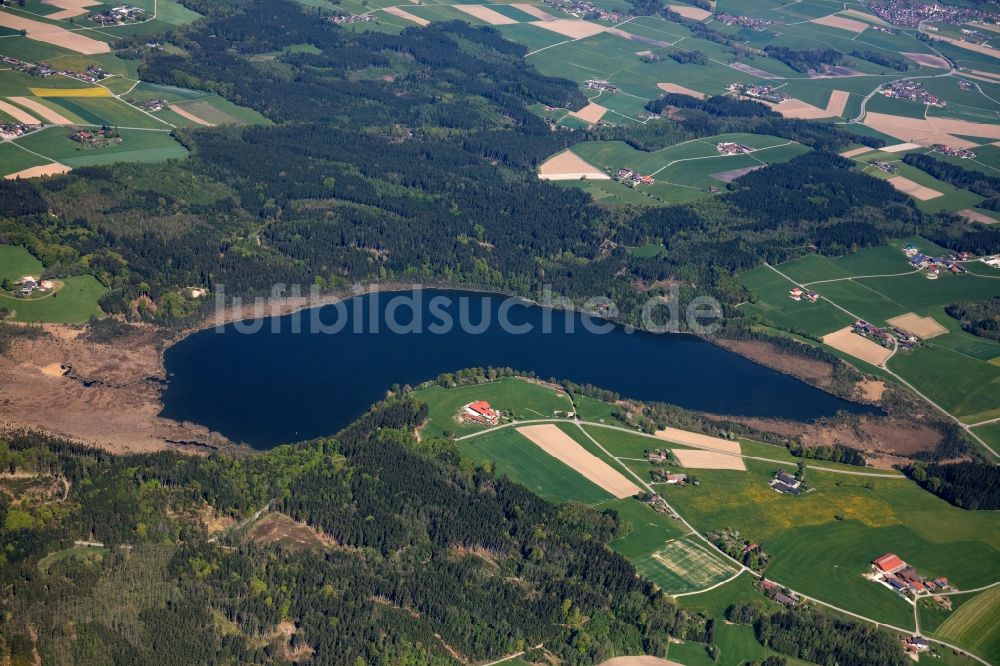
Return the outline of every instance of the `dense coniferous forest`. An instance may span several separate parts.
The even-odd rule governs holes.
[[[820,70],[823,65],[840,65],[849,64],[843,53],[834,49],[811,49],[799,50],[783,47],[770,45],[765,47],[764,51],[767,55],[784,63],[797,72],[806,73],[811,70],[816,71]]]
[[[985,197],[990,198],[1000,196],[1000,178],[989,176],[978,171],[970,170],[935,158],[927,154],[909,153],[902,158],[904,162],[921,170],[936,178],[952,185],[960,189],[966,189]]]
[[[26,433],[0,444],[0,463],[7,471],[44,472],[37,488],[17,500],[0,492],[0,582],[3,586],[4,621],[0,621],[0,650],[32,644],[54,664],[90,663],[90,654],[104,654],[133,663],[269,662],[298,645],[320,664],[452,663],[458,654],[474,660],[494,658],[540,644],[566,664],[593,664],[616,654],[664,654],[670,635],[704,641],[708,617],[679,611],[604,543],[627,530],[613,511],[600,512],[579,505],[552,506],[519,486],[461,461],[453,444],[444,440],[416,442],[411,429],[425,418],[426,407],[404,397],[378,405],[336,437],[243,457],[188,457],[172,453],[116,456]],[[272,541],[242,529],[236,521],[253,517],[262,506],[295,519],[315,543]],[[228,529],[208,539],[206,516],[220,517]],[[294,646],[275,630],[282,621],[294,625]],[[102,542],[102,548],[71,548],[74,538]]]
[[[922,487],[957,506],[972,510],[1000,510],[1000,466],[990,463],[972,461],[946,464],[915,464],[906,468],[906,474],[919,483]]]
[[[635,286],[670,279],[683,285],[683,297],[708,292],[731,304],[749,297],[732,274],[766,261],[784,261],[809,250],[835,254],[918,231],[956,249],[1000,250],[1000,230],[972,229],[950,218],[924,216],[905,197],[879,181],[852,172],[834,153],[856,142],[879,143],[827,125],[783,118],[757,102],[665,95],[649,107],[658,113],[670,107],[670,117],[635,129],[554,130],[527,109],[532,102],[578,109],[586,103],[574,82],[542,76],[523,61],[525,47],[506,41],[496,29],[449,22],[394,35],[346,31],[288,0],[242,3],[200,0],[191,6],[210,17],[168,37],[181,51],[146,52],[139,66],[143,80],[213,91],[267,115],[275,125],[176,131],[192,156],[182,163],[83,168],[43,183],[16,183],[18,204],[0,219],[0,241],[25,245],[57,276],[89,271],[111,289],[101,302],[106,312],[170,323],[195,315],[204,304],[177,295],[182,286],[200,286],[234,295],[268,295],[276,282],[336,291],[359,281],[417,281],[466,286],[537,296],[543,285],[578,301],[600,294],[616,301],[623,320],[635,323],[645,295]],[[647,151],[689,139],[736,131],[767,133],[795,140],[815,150],[790,163],[751,174],[733,183],[730,192],[702,203],[654,209],[609,209],[593,203],[586,194],[537,180],[532,170],[550,154],[586,138],[620,139]],[[321,53],[288,53],[267,64],[247,57],[304,43],[317,47]],[[650,242],[665,245],[663,257],[635,257],[627,248]],[[149,296],[158,308],[136,308],[139,296]]]
[[[902,666],[908,662],[900,643],[894,636],[863,623],[857,623],[828,616],[810,607],[789,609],[768,613],[759,602],[739,602],[727,608],[726,617],[732,622],[752,625],[757,639],[764,645],[778,652],[813,663],[831,666],[838,664],[879,664],[887,666]]]
[[[945,309],[946,313],[961,322],[963,330],[977,336],[1000,341],[1000,297],[995,297],[986,301],[980,302],[965,302],[948,305]]]

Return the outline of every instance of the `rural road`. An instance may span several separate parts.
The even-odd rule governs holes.
[[[657,494],[654,488],[610,452],[587,432],[585,425],[626,432],[666,443],[665,439],[623,427],[575,419],[544,418],[510,422],[456,438],[456,443],[491,433],[499,429],[539,423],[567,423],[575,425],[591,443],[601,450],[608,459],[613,460],[650,493]],[[700,590],[672,595],[676,597],[689,596],[706,592],[721,586],[746,573],[758,579],[760,575],[719,549],[706,537],[697,530],[672,506],[664,500],[666,505],[690,533],[683,536],[695,537],[709,546],[709,551],[723,559],[736,568],[736,574],[721,582]],[[919,630],[919,618],[915,617],[915,629],[909,629],[885,623],[831,604],[793,589],[777,580],[771,579],[802,599],[876,626],[886,628],[908,636]],[[807,465],[808,469],[891,479],[905,479],[905,476],[835,470],[815,465]],[[966,655],[985,666],[991,666],[989,662],[969,652],[964,648],[933,638],[927,637],[929,641]],[[729,454],[749,459],[788,464],[788,461],[736,454]],[[964,590],[955,593],[972,593],[1000,585],[1000,580],[990,585],[970,590]],[[698,448],[715,451],[701,446],[684,444]]]
[[[937,410],[960,427],[973,439],[977,442],[995,458],[1000,458],[1000,454],[995,450],[977,434],[973,430],[973,425],[966,424],[945,409],[888,367],[888,363],[898,351],[898,347],[895,343],[892,352],[881,365],[881,369]],[[804,286],[765,261],[764,265],[799,288]],[[862,318],[837,304],[826,296],[821,296],[821,298],[843,312],[857,320]]]

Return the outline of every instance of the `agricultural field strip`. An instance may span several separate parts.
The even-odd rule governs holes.
[[[882,365],[882,369],[888,374],[912,391],[918,396],[962,428],[995,458],[1000,458],[1000,454],[995,450],[972,429],[974,424],[967,424],[935,402],[930,398],[897,373],[888,367],[888,363],[899,349],[894,339],[892,352]],[[788,281],[794,286],[803,286],[770,264],[765,261],[764,265]],[[824,300],[856,320],[863,319],[824,296]]]
[[[615,460],[633,477],[650,492],[655,492],[648,484],[606,449],[583,428],[583,424],[627,432],[633,434],[648,437],[663,443],[663,439],[623,427],[577,420],[573,420],[587,438],[609,458]],[[913,630],[878,621],[873,619],[788,588],[801,598],[879,627],[884,627],[908,635],[912,634]],[[689,533],[683,536],[695,536],[711,547],[710,552],[724,559],[738,568],[738,573],[728,580],[733,580],[745,571],[757,576],[755,572],[716,548],[707,538],[697,531],[673,506],[666,504],[673,511]],[[558,421],[565,422],[565,420],[549,419],[536,419],[504,424],[455,439],[458,441],[494,432],[500,428],[521,424]],[[970,652],[965,648],[951,644],[936,638],[928,639],[953,650],[960,650],[985,666],[992,666],[989,662]],[[842,470],[831,470],[823,467],[807,466],[826,471],[890,478],[906,478],[899,475],[893,475],[858,473]],[[710,588],[676,595],[674,596],[686,596],[706,592],[720,585],[716,585]],[[786,465],[788,461],[775,461]],[[986,587],[998,585],[998,581]]]
[[[650,174],[653,177],[665,169],[677,163],[689,161],[711,159],[716,159],[730,157],[730,155],[723,155],[718,154],[707,156],[677,159],[672,161]],[[782,144],[755,149],[750,150],[747,154],[753,156],[753,153],[760,152],[771,149],[786,146],[796,142],[790,140]],[[697,141],[708,144],[700,140],[695,140]],[[757,160],[764,164],[761,160]]]
[[[620,426],[584,420],[572,420],[548,418],[513,421],[458,437],[454,441],[461,441],[493,433],[500,429],[530,424],[543,423],[571,423],[615,430],[650,439],[662,445],[671,444],[669,440],[659,437]],[[850,470],[835,469],[820,465],[812,464],[806,464],[806,468],[813,469],[818,471],[859,476],[901,480],[907,478],[901,474],[889,474],[874,472],[857,472]],[[733,457],[785,465],[789,464],[789,460],[784,460],[724,451],[718,449],[691,443],[684,443],[684,447],[699,449]],[[609,457],[617,461],[633,461],[646,462],[646,459],[637,459],[624,456],[620,457],[608,453]]]

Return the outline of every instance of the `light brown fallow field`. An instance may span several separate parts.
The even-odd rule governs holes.
[[[666,82],[656,84],[658,88],[666,92],[686,95],[701,99],[705,99],[710,96],[706,94],[677,84]]]
[[[890,350],[864,337],[854,333],[850,326],[828,334],[822,337],[822,342],[840,351],[873,365],[880,366],[886,361],[891,354]]]
[[[101,4],[100,0],[42,0],[42,4],[59,8],[61,11],[46,15],[46,18],[54,20],[63,20],[88,13],[88,8]]]
[[[85,36],[77,32],[72,32],[61,27],[13,15],[7,12],[0,11],[0,27],[5,27],[17,31],[24,30],[28,39],[49,43],[83,54],[109,53],[111,49],[108,43]]]
[[[7,102],[0,100],[0,110],[13,118],[17,123],[32,124],[39,124],[40,121],[36,118],[22,109]]]
[[[810,20],[813,23],[843,30],[855,33],[860,33],[869,27],[869,24],[856,20],[837,15],[831,15]]]
[[[911,312],[887,320],[888,324],[899,328],[905,331],[913,334],[923,339],[929,339],[947,333],[948,329],[930,317],[923,317]]]
[[[36,113],[49,123],[65,125],[73,124],[73,121],[54,110],[35,100],[27,97],[16,96],[8,98],[12,101]]]
[[[590,164],[568,149],[549,159],[540,166],[538,178],[552,180],[578,180],[584,177],[591,180],[609,180],[610,178],[607,174]]]
[[[572,19],[557,19],[549,21],[542,21],[533,24],[540,27],[574,39],[581,39],[605,32],[607,29],[603,26],[585,21]]]
[[[886,181],[893,186],[897,190],[922,201],[930,200],[942,196],[942,192],[933,189],[922,185],[914,181],[903,176],[893,176]]]
[[[607,111],[606,108],[598,104],[592,102],[578,111],[571,111],[570,115],[590,123],[596,123],[602,118]]]
[[[31,178],[45,176],[62,174],[71,171],[71,167],[53,161],[52,163],[28,168],[5,176],[9,180]]]
[[[516,19],[511,18],[499,13],[494,10],[482,5],[476,5],[454,4],[452,7],[481,20],[491,25],[507,25],[519,23]]]
[[[669,9],[686,18],[701,21],[711,17],[712,16],[712,12],[696,7],[686,5],[670,4]]]
[[[395,16],[399,17],[417,24],[421,26],[426,26],[430,24],[430,21],[421,17],[415,15],[403,9],[396,7],[386,7],[384,11]]]
[[[524,436],[548,454],[573,469],[592,482],[618,498],[630,497],[640,492],[639,487],[605,462],[589,452],[557,426],[552,424],[516,427],[517,432]]]
[[[511,6],[543,21],[550,21],[557,20],[557,17],[547,13],[537,5],[522,3],[512,3]]]

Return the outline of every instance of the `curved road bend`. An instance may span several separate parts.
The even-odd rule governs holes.
[[[577,426],[587,439],[600,449],[609,459],[613,460],[650,493],[656,494],[655,490],[644,480],[620,460],[614,456],[582,427],[588,425],[623,431],[655,439],[662,442],[667,440],[619,426],[613,426],[574,419],[532,419],[503,424],[499,426],[460,437],[454,441],[461,441],[494,432],[498,429],[521,425],[543,423],[571,423]],[[728,561],[738,571],[735,575],[726,580],[705,589],[671,596],[688,596],[711,590],[733,580],[745,572],[755,577],[760,575],[719,549],[709,540],[699,532],[672,506],[664,500],[664,502],[689,532],[686,536],[694,536],[709,546],[711,552]],[[797,591],[775,580],[778,584],[782,585],[801,598],[851,617],[907,635],[912,635],[914,630],[885,623],[833,605]],[[928,640],[964,654],[986,666],[991,666],[989,662],[971,653],[967,649],[928,636]],[[906,478],[898,475],[885,475],[854,473],[885,478]],[[748,456],[739,456],[743,457],[787,464],[789,462]],[[810,466],[809,467],[822,470],[827,468]],[[915,621],[915,628],[919,632],[919,624]],[[989,586],[997,585],[1000,581]]]

